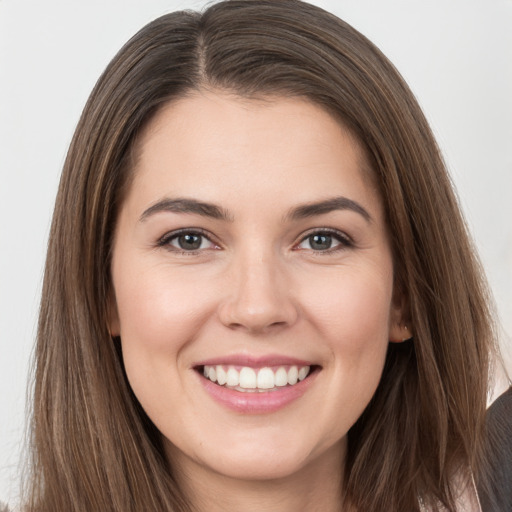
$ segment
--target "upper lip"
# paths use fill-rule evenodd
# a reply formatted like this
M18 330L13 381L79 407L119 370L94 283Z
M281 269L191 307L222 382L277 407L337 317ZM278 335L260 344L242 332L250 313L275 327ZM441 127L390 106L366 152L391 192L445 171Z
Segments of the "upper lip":
M201 361L193 365L194 367L223 365L251 367L256 368L262 368L264 367L292 365L299 366L312 366L313 362L287 356L275 354L271 354L263 356L253 356L245 354L235 354L233 355L216 357Z

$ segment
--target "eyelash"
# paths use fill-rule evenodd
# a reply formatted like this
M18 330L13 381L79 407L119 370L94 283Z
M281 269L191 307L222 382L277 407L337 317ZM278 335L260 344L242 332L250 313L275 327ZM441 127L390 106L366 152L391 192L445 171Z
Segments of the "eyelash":
M314 236L325 235L333 238L339 243L335 247L322 250L306 249L317 255L322 255L331 254L354 247L354 243L351 238L344 233L331 228L316 228L301 236L300 241L293 246L293 250L301 250L297 247ZM161 247L178 254L190 256L196 255L207 249L186 250L171 246L171 242L184 235L189 235L201 237L219 248L219 247L212 239L211 235L202 229L194 228L186 228L168 233L163 236L157 241L156 246Z
M212 244L218 246L212 239L212 235L203 230L198 228L186 228L168 233L163 236L157 241L156 246L161 247L178 254L189 256L196 255L205 250L206 249L188 250L180 249L171 245L171 242L181 236L188 235L197 236L207 240Z
M294 245L294 249L312 237L320 235L327 235L340 243L334 247L323 250L305 249L312 252L313 254L322 256L335 253L354 247L354 242L349 236L342 232L331 228L316 228L303 235L298 243Z

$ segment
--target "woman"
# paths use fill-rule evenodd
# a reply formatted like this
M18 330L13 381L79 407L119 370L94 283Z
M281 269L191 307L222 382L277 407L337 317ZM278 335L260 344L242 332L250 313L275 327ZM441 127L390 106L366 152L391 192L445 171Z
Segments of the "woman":
M33 439L33 478L26 510L283 510L295 509L368 511L479 510L474 481L483 482L481 449L490 357L494 341L484 282L434 139L418 105L398 73L374 45L341 20L301 1L222 1L201 14L182 12L161 17L142 29L115 57L92 92L71 144L60 184L49 245L38 334Z

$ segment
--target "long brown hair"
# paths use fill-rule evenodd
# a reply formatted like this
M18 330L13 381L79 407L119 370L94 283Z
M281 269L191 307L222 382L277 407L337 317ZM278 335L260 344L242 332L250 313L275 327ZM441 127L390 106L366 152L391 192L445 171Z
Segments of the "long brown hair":
M361 512L419 511L419 500L434 509L440 504L455 511L455 498L450 485L454 474L468 475L478 469L488 378L489 354L495 344L485 284L436 143L416 100L394 67L370 41L344 22L321 9L296 0L235 0L215 4L202 13L182 12L168 14L147 25L122 48L99 79L81 116L65 163L55 207L47 257L37 339L33 423L33 469L27 511L180 511L189 510L173 477L172 462L164 459L160 435L135 399L125 377L119 345L107 332L112 236L119 208L130 182L136 139L159 107L193 90L211 87L250 97L270 95L304 97L328 110L355 134L367 153L384 202L394 255L396 286L407 301L407 319L414 333L414 340L390 346L381 382L363 415L350 430L344 484L348 503Z

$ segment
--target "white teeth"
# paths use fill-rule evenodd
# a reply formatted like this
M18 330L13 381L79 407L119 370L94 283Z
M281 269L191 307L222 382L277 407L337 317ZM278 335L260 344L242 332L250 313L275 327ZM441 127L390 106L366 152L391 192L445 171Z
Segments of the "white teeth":
M234 387L238 386L240 381L239 372L234 368L229 368L227 372L227 380L226 382L227 386Z
M307 367L301 367L298 372L298 380L301 381L305 379L309 372L309 368ZM217 375L217 380L219 380L219 379Z
M225 385L231 388L238 388L238 390L268 390L289 385L292 386L305 379L308 375L311 367L307 366L298 367L294 365L289 367L288 370L283 366L274 369L269 367L265 367L258 370L251 367L243 367L238 371L235 367L218 365L214 366L205 365L203 369L204 376L211 381L217 383L222 386Z
M292 366L288 372L288 384L293 385L294 385L297 383L298 379L298 370L296 366Z
M282 367L280 367L275 374L275 385L279 387L287 386L288 382L288 377L286 369Z
M240 372L240 382L239 384L241 388L248 389L253 389L257 387L257 378L256 373L253 368L247 367L243 367Z
M217 365L216 368L216 379L219 385L224 385L227 381L227 374L226 372L221 365Z
M259 370L257 377L257 387L260 389L270 389L275 387L275 381L274 372L269 368L263 368Z

